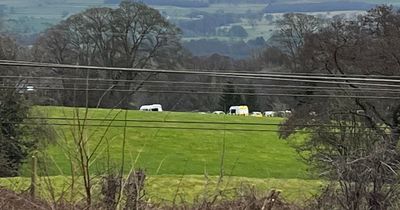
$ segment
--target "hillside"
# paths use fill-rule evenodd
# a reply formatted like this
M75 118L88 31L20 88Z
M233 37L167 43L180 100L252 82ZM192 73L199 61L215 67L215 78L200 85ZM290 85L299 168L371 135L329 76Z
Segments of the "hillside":
M336 0L284 0L280 1L272 0L157 0L145 0L144 2L157 9L167 19L182 29L183 35L182 43L194 55L200 56L218 53L235 58L245 58L261 48L265 47L265 43L254 46L249 44L260 38L268 41L276 29L275 21L282 17L280 13L293 12L303 12L317 15L323 18L330 17L333 13L340 15L368 10L378 4L389 4L400 5L400 0L354 0L350 1ZM30 1L22 0L2 0L0 4L0 17L3 16L5 28L0 30L15 37L23 45L33 45L39 34L48 28L73 15L93 7L116 7L121 0L88 0L84 1L72 0L34 0ZM230 28L242 26L246 32L246 36L240 36L230 33Z
M149 175L172 175L176 174L195 175L216 175L220 174L221 156L224 139L225 143L224 171L226 175L262 178L280 178L285 179L294 178L307 179L307 166L300 161L299 157L293 148L289 146L288 142L279 139L276 133L271 131L278 129L275 125L252 125L236 124L232 125L216 124L209 124L214 122L241 123L278 123L283 120L279 118L264 118L229 116L207 114L166 112L160 113L148 113L136 111L128 111L128 120L179 121L199 121L204 123L183 123L139 122L128 122L125 156L127 172L133 166L146 169ZM72 149L66 145L71 146L74 130L71 126L55 126L58 134L57 142L48 149L50 164L49 175L70 175L70 165L66 153ZM123 127L113 127L108 130L106 137L96 155L96 159L93 163L91 168L93 172L106 170L107 161L112 168L121 161L123 133ZM108 115L107 119L115 118L120 120L124 118L124 112L117 110L110 112L106 109L90 109L88 114L89 118L103 119ZM73 108L51 107L41 107L37 108L52 118L60 117L73 118ZM90 143L92 150L106 129L105 127L87 127L88 129L84 136L90 137ZM157 127L186 127L187 129L142 128L142 126ZM51 120L51 123L64 124L69 123L73 121ZM269 130L267 131L233 131L228 129L257 130ZM114 126L124 126L123 122L119 121L112 124ZM97 121L88 121L88 124L101 124ZM192 128L215 129L213 130L197 130ZM79 116L84 116L82 108ZM110 155L108 161L107 150ZM106 147L107 143L110 147Z
M309 3L274 3L267 6L264 10L265 13L279 13L302 12L320 12L341 11L354 11L361 10L365 11L374 8L375 4L360 2L336 1L325 1L327 2Z

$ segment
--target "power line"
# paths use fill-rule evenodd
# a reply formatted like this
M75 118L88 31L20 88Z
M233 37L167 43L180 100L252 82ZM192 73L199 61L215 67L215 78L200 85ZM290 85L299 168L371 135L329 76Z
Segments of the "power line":
M183 130L192 130L211 131L215 131L248 132L271 132L275 133L280 132L287 132L306 133L304 134L311 133L322 133L341 134L340 132L330 131L320 131L294 130L286 130L264 129L237 129L208 127L209 128L193 127L187 127L165 126L157 126L123 125L115 125L93 124L87 124L83 125L81 124L59 123L36 123L22 122L18 123L10 122L1 122L4 124L10 124L33 125L40 125L63 126L74 126L78 127L80 126L91 127L95 127L118 128L129 128L152 129L160 129Z
M135 92L162 93L173 93L196 94L222 94L245 95L280 96L287 96L310 97L324 97L347 98L354 98L377 99L400 99L399 97L366 96L344 95L313 95L291 94L271 94L249 93L231 93L217 92L195 91L179 91L145 90L136 90ZM73 88L57 88L39 87L35 87L35 89L44 90L61 90L84 91L106 91L110 89L101 89L87 88L83 89ZM309 80L297 79L298 78L305 78L291 75L290 77L284 76L286 77L280 78L282 75L277 75L279 78L276 77L267 79L285 79L289 81L307 81ZM179 129L198 129L200 128L183 127L169 127L139 126L145 128L156 128ZM256 74L246 74L228 73L233 75L227 75L227 77L240 78L252 78L247 76ZM383 82L393 82L398 80L392 80L370 79L366 81ZM225 75L220 75L221 73L217 72L200 72L205 73L217 74L212 76L225 76L226 73L222 73ZM382 86L387 84L367 83L358 83L364 85L377 85ZM323 82L319 80L329 79L326 77L318 77L317 80L310 80L316 82ZM155 70L169 73L176 73L176 70L172 70L172 72L169 70ZM336 82L332 84L353 84L355 83L343 82ZM115 89L112 91L131 92L133 90L121 90ZM365 81L365 79L361 78L350 78L359 81ZM28 66L37 67L36 64L31 64L27 65L23 64L24 67ZM183 74L198 74L193 72L183 72ZM58 66L54 68L65 68L65 66ZM351 80L348 78L341 78L346 81ZM74 66L73 68L81 68L81 66ZM144 71L154 71L148 69L144 69ZM335 80L338 78L329 78L330 80ZM201 128L202 129L211 130L213 129L207 128ZM18 66L22 64L19 63L14 63ZM2 87L5 88L16 88L14 87ZM89 70L94 70L90 66ZM332 81L323 81L326 82L334 82ZM89 125L92 126L100 126L98 125ZM85 66L86 70L89 66ZM53 67L50 65L46 67ZM260 130L253 130L256 131L262 131ZM233 130L239 130L238 128ZM270 75L264 76L269 77ZM71 68L73 67L66 67Z
M345 78L349 77L366 78L387 79L393 79L395 78L400 79L400 75L387 75L365 74L335 74L313 73L291 72L267 72L263 70L256 70L258 71L253 71L252 70L253 74L261 75L265 74L272 75L290 75L301 76L305 76L309 79L309 76L314 76L338 78ZM4 60L0 60L0 62L4 62L6 61L9 63L20 63L33 64L38 62L20 61ZM228 73L246 73L245 71L233 70L224 70L225 72L228 71ZM211 72L213 71L202 69L184 69L187 70L197 71L204 72Z
M176 70L154 69L125 68L117 67L86 66L80 65L60 64L44 63L32 62L20 61L0 60L0 65L19 66L42 67L50 67L59 68L97 70L111 70L118 71L139 72L160 73L183 74L192 74L207 75L211 74L213 75L241 76L245 76L272 77L283 78L302 79L306 79L331 80L357 81L389 82L398 83L399 84L400 80L390 79L375 78L347 77L343 78L343 75L326 75L322 76L302 75L297 74L293 73L287 73L283 74L279 73L261 73L253 74L255 73L233 72L218 72L199 70Z
M55 64L51 65L36 64L18 63L0 63L0 65L11 66L29 67L44 68L53 68L78 69L84 69L92 71L95 70L99 70L103 71L108 70L119 71L134 72L138 73L143 72L155 74L159 73L166 74L189 74L201 76L214 77L218 77L236 79L242 79L265 80L278 81L297 82L320 83L324 84L347 85L359 85L364 86L383 87L400 88L400 85L387 84L373 83L351 82L334 81L322 80L304 79L292 78L281 78L277 77L261 76L256 74L252 74L256 76L243 76L231 73L206 72L194 71L167 70L143 69L131 69L127 68L107 67L84 66L70 65Z
M285 88L308 89L316 89L339 90L346 90L373 91L381 91L396 92L400 92L400 90L389 89L379 88L366 88L362 87L354 88L347 87L327 86L300 85L263 84L253 83L227 83L195 82L178 81L166 80L150 80L148 81L144 81L145 86L148 87L147 83L148 84L188 84L192 85L223 86L242 86L259 88L263 87L276 88ZM83 78L71 77L67 78L59 77L43 77L21 76L0 76L0 78L4 78L26 80L27 84L54 84L53 82L39 81L33 82L29 82L30 79L35 80L62 80L83 81L79 83L67 82L63 82L59 84L66 85L86 85L86 81L96 82L95 85L107 85L110 83L119 87L127 87L126 85L114 84L112 83L121 82L132 84L135 83L142 83L142 80L135 80L113 79L91 78ZM400 84L395 86L389 86L392 87L400 87Z
M374 89L370 90L364 89L353 89L349 88L343 89L330 89L332 88L315 89L311 87L297 87L293 88L285 87L276 87L272 87L268 90L264 90L263 92L274 93L278 93L282 92L287 93L293 92L300 95L300 92L310 92L314 93L319 92L336 93L369 93L371 94L376 93L383 94L379 92L382 92L385 94L400 94L400 90L382 89ZM215 87L201 87L188 85L186 86L170 86L148 85L144 84L142 88L150 88L152 89L141 90L136 92L147 91L167 91L164 89L171 89L168 91L180 91L175 89L185 89L186 92L190 91L203 92L207 91L211 93L220 94L230 94L225 92L221 92L209 91L210 90L215 90ZM87 88L81 87L65 87L33 86L32 90L36 89L41 90L59 90L63 89L67 90L86 91L86 90L93 91L103 91L128 92L133 90L125 89L118 89L121 88L128 88L132 86L124 85L116 85L114 88L112 84L109 88L95 88L91 87ZM244 94L252 94L247 92L239 92L242 91L249 91L256 90L260 91L260 88L244 87L240 87L235 89L235 91L240 91L231 94L235 95L243 93ZM19 86L0 86L0 89L4 88L9 89L15 89L23 91L27 86L17 87ZM72 83L62 84L64 85L79 85ZM101 86L102 84L95 83L97 84L94 86ZM261 92L254 92L254 94L258 94ZM28 86L33 84L35 84L30 82ZM78 84L83 86L86 84ZM334 96L334 94L330 94L328 95ZM162 87L162 90L157 89Z
M365 78L386 79L391 79L395 78L400 79L400 75L388 75L366 74L333 74L315 73L293 72L268 72L261 70L257 70L259 71L253 71L252 70L253 74L260 75L266 74L271 75L286 75L291 76L289 75L298 76L306 76L304 77L308 78L311 76L326 77L343 78L343 79L348 77L359 78ZM38 62L25 61L5 60L0 60L0 62L11 63L20 63L33 64L37 64ZM219 73L238 73L238 74L242 73L246 73L245 71L231 70L226 70L225 68L224 72L216 72ZM211 72L213 71L202 69L183 69L189 71L189 70L194 71L207 72ZM44 64L55 64L53 63L41 63ZM111 67L109 68L113 68L115 67ZM132 68L127 68L130 69Z
M229 86L236 87L236 90L259 90L264 87L269 87L268 91L307 91L320 92L324 91L335 92L349 92L354 93L377 92L383 92L386 94L393 94L400 93L400 90L387 89L373 88L357 88L357 89L345 87L331 87L327 86L323 87L317 86L281 85L268 85L244 84L235 84L223 83ZM198 84L195 82L184 82L189 85L184 85L180 82L161 81L159 82L146 81L142 86L148 88L186 88L184 89L190 88L198 90L201 89L209 89L222 88L222 84L204 83ZM33 85L42 85L35 87L42 88L46 88L51 87L45 85L52 85L52 87L56 87L62 85L63 87L66 86L85 86L88 84L81 82L77 83L71 82L63 82L59 84L55 84L54 82L44 82L40 81L32 82L27 81L19 85L26 85L24 86ZM107 83L101 83L97 82L95 83L89 83L89 86L93 88L93 86L107 86L115 90L119 90L115 88L128 88L132 85L127 85ZM135 82L127 82L131 84L135 84ZM148 85L157 83L160 85ZM16 86L16 88L23 88L23 86L20 87ZM243 87L245 85L248 87Z
M23 84L16 85L15 88L23 90L29 86L40 89L45 88L64 88L64 86L67 86L71 88L77 89L85 89L81 86L87 86L83 83L69 83L55 84L50 82L46 83L38 82L34 83L30 82L25 85ZM334 92L341 92L346 91L341 89L319 88L315 89L311 87L295 87L291 88L287 87L281 87L271 87L267 90L270 91L276 92L277 91L288 91L286 92L294 91L298 92L301 91L306 92L310 91L315 92L321 92L325 91ZM150 85L144 84L142 88L152 88L152 89L156 88L183 89L187 90L190 89L195 89L192 91L203 90L209 90L209 89L213 90L217 88L223 88L221 87L204 86L186 85L174 85L172 86L167 84L163 85ZM399 91L387 89L374 89L370 90L362 89L352 89L350 88L348 92L354 93L377 92L385 91L386 94L393 94L400 93L400 89ZM108 86L108 88L113 88L110 90L120 90L117 88L129 88L133 86L127 85L114 85L108 84L96 83L93 85L89 85L90 88L98 87L106 88L103 86ZM260 87L237 87L235 90L237 91L248 90L260 90ZM4 86L4 85L0 87L10 88L14 86ZM42 85L40 86L31 86L33 85ZM70 86L75 86L71 87Z
M400 79L400 75L386 75L366 74L332 74L316 73L312 73L294 72L268 72L268 74L288 75L308 76L312 76L331 77L340 77L344 78L349 77L370 78L385 79L393 79L395 78ZM266 73L265 71L261 70L260 69L259 73Z
M164 93L187 94L197 94L202 95L213 94L220 95L224 94L231 95L241 95L264 96L278 96L293 97L328 98L349 98L370 99L392 99L399 100L400 97L385 96L361 95L351 95L317 94L312 95L304 94L295 94L273 93L261 93L239 92L231 93L227 92L205 91L185 91L163 90L134 90L112 89L90 88L62 88L40 87L36 87L35 90L61 91L87 91L91 92L96 91L110 92L112 91L116 92L143 93ZM0 89L18 89L18 88L10 86L0 86ZM25 90L20 89L21 91Z
M195 124L218 125L235 125L256 126L280 126L284 124L280 123L259 123L249 122L245 123L241 122L234 122L212 121L196 121L174 120L154 120L132 119L117 119L95 118L91 118L79 119L68 117L29 117L25 119L32 120L42 120L59 121L57 120L64 121L76 121L81 120L90 121L113 122L120 122L143 123L159 123L164 124L162 123L171 124ZM372 128L370 127L362 126L340 125L318 124L291 124L291 126L300 127L318 127L341 128L346 127L357 128Z
M32 67L43 67L56 68L75 69L98 70L104 71L107 70L133 72L157 73L176 74L188 74L204 76L213 76L217 77L238 78L258 79L271 80L288 81L297 82L305 82L324 83L343 84L347 85L351 84L366 85L387 85L385 84L370 83L348 82L351 81L359 81L382 82L386 82L399 83L400 80L390 79L365 78L347 77L346 78L340 77L311 76L295 75L269 74L261 74L239 73L202 71L180 70L149 69L129 68L111 67L89 66L76 65L62 64L40 63L34 62L20 62L16 61L0 60L0 65L9 66ZM330 80L337 80L344 81L346 82L332 81Z
M125 128L123 127L131 128L152 129L166 129L187 130L197 130L218 131L231 131L250 132L278 132L278 130L270 129L241 129L219 128L211 127L207 128L195 127L187 127L165 126L152 126L130 125L114 125L94 124L86 124L83 126L88 127L99 127L120 128ZM62 126L82 126L82 124L59 123L29 123L25 122L19 123L8 122L4 122L4 124L13 124L34 125L41 125ZM308 131L303 131L306 132L310 132Z

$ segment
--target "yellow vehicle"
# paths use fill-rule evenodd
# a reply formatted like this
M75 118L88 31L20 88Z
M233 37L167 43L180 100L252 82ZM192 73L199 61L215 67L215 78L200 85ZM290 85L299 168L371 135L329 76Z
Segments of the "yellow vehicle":
M227 112L231 115L238 115L247 116L249 115L249 111L248 106L242 105L240 106L232 106L229 108L229 112Z

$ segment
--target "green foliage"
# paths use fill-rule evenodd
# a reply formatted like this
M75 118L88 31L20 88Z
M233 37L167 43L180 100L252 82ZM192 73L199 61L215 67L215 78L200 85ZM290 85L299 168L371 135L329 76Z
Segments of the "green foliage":
M21 165L28 154L29 148L32 147L32 142L26 141L23 138L23 127L21 124L28 115L29 110L29 106L23 95L22 95L15 91L4 91L4 90L0 92L0 120L1 124L0 143L0 176L14 176L18 174L18 170Z
M252 88L248 88L250 89L246 90L246 93L248 93L248 95L245 95L245 103L249 108L250 111L260 111L258 102L258 98L254 89Z
M228 111L230 106L240 105L242 104L242 100L240 95L236 94L233 94L236 92L234 87L231 82L227 82L230 83L224 87L223 91L223 95L221 96L219 104L221 109L225 111L226 112Z

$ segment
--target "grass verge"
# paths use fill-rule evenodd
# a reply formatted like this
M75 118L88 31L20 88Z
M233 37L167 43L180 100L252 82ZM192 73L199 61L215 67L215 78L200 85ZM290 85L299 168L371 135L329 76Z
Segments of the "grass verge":
M232 197L237 190L242 187L254 187L260 193L266 193L273 189L281 191L283 198L290 202L301 204L313 195L317 194L324 185L324 181L316 180L286 179L264 179L237 177L225 177L223 182L218 186L217 181L218 177L213 176L205 178L204 176L190 175L185 176L177 175L169 175L165 176L151 176L146 179L146 199L151 202L158 203L162 202L171 203L175 196L178 196L178 202L190 203L196 200L207 198L211 198L216 193L222 192L222 196L227 198ZM42 177L38 183L38 192L41 197L48 199L53 199L49 192L53 191L57 200L62 196L67 200L72 197L70 189L71 181L70 177L62 176L55 176L46 178ZM0 186L19 192L24 192L29 188L30 182L30 178L18 177L14 178L0 178ZM74 199L78 200L84 197L82 185L77 184L74 194ZM93 187L99 197L98 191L99 185ZM49 181L53 187L49 191Z

